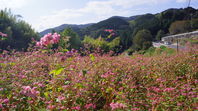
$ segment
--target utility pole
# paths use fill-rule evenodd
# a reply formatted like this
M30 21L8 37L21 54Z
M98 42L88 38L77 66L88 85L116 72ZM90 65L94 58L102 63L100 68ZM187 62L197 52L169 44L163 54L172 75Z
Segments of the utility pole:
M188 4L188 8L190 6L191 0L189 0Z
M177 53L179 50L178 41L178 37L177 40Z
M190 25L192 29L192 13L190 13ZM188 7L190 7L191 0L189 0Z

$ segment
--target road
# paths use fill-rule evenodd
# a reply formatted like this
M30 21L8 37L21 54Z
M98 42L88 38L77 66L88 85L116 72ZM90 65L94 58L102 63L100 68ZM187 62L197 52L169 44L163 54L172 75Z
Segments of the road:
M171 48L177 49L177 45L178 44L165 44L158 42L154 42L152 43L154 47L159 47L163 45L164 46ZM180 46L179 44L179 47L178 45L179 49L185 49L187 47L184 46Z

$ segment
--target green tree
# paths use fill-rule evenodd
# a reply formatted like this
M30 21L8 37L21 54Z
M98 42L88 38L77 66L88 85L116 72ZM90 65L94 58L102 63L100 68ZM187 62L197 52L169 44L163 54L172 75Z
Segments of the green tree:
M129 30L124 30L126 31L120 31L121 35L120 33L120 45L121 45L123 49L128 49L132 44L132 38Z
M100 36L99 38L95 39L92 38L88 36L85 36L85 37L82 43L85 45L83 46L89 46L85 48L88 48L89 51L92 51L98 48L104 51L105 52L109 51L109 45L107 41L105 41L105 39Z
M115 39L108 43L109 49L110 50L114 51L115 52L119 52L120 50L120 41L121 43L120 37L116 37Z
M162 30L159 30L156 36L156 40L158 41L162 40L161 39L165 34L166 33Z
M152 35L156 35L156 34L160 27L160 21L155 15L151 14L144 14L146 15L142 15L138 17L137 18L137 19L130 21L130 27L135 30L134 31L133 33L135 34L137 31L144 29L148 29L151 33Z
M29 46L29 45L32 41L32 37L33 38L37 40L39 38L38 33L35 32L29 24L22 20L16 17L20 17L12 14L10 10L4 9L6 10L0 10L0 31L7 34L8 35L8 39L0 42L0 48L4 50L8 47L12 48L10 49L22 50L22 49L26 50Z
M176 21L171 24L169 30L170 34L175 34L182 33L190 31L191 28L190 23L190 22L186 20L181 20L183 21Z
M134 38L133 39L133 46L135 49L136 50L143 50L141 49L145 50L152 46L152 36L149 30L144 29L139 31L138 31Z
M192 28L191 26L192 30L197 30L198 28L198 19L193 19L191 20L191 24Z
M61 40L60 45L62 48L68 48L69 50L74 49L79 49L81 45L81 42L79 36L73 31L71 30L73 29L68 28L66 29L62 32L61 33L61 38L60 42Z

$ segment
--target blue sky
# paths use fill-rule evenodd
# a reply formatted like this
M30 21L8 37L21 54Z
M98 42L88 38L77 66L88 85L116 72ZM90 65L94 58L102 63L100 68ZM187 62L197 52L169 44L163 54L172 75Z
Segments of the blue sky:
M127 16L125 17L136 15L148 13L157 13L165 10L169 8L184 8L188 5L188 0L0 0L0 9L9 8L10 8L13 13L22 15L22 19L31 24L33 28L37 31L41 31L45 29L61 25L62 24L77 24L94 23L103 20L112 16ZM191 0L191 6L195 8L198 8L198 0Z

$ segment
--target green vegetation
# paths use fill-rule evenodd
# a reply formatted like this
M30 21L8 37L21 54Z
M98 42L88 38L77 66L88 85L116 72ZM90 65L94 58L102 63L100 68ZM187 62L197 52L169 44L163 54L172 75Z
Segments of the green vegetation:
M182 45L188 44L189 43L191 45L197 45L198 43L198 36L190 38L188 38L179 40L179 43Z
M141 50L141 49L145 50L152 46L152 36L149 30L144 30L146 29L138 31L134 38L133 39L133 45L136 50Z
M157 41L161 41L161 38L165 36L165 32L163 30L159 30L157 33L156 38Z
M65 49L70 49L68 50L75 49L79 49L81 45L81 42L79 36L73 31L71 30L73 29L67 28L69 29L65 29L62 33L61 31L61 39L59 45L61 47Z
M53 47L55 48L61 47L68 50L74 49L78 49L84 48L85 44L89 44L91 48L89 49L92 50L97 47L106 52L112 50L117 53L121 53L129 49L132 51L145 50L152 46L152 41L159 41L163 36L172 34L176 34L191 31L197 30L198 26L198 10L191 7L181 9L169 9L157 14L147 14L129 17L130 18L115 16L117 17L112 17L106 20L99 22L95 24L83 25L78 27L75 25L71 25L71 28L62 30L58 32L61 36L61 42ZM29 45L32 41L31 37L38 40L38 34L32 29L30 25L21 20L6 10L2 10L0 16L0 31L8 35L8 37L6 40L0 41L0 45L1 49L6 49L8 48L20 50L24 49L26 50ZM86 40L88 35L93 40ZM112 32L104 31L106 30L112 30ZM140 32L143 30L147 30L147 32ZM79 28L84 27L86 28ZM52 30L54 32L56 31Z
M8 48L9 46L9 49L26 50L31 42L32 42L32 38L33 39L37 40L39 36L38 35L31 27L31 26L22 20L20 20L18 16L11 14L11 12L10 11L5 9L6 10L0 10L0 32L2 32L8 35L7 39L3 41L0 41L0 48L3 50Z
M175 49L169 48L165 46L160 46L159 48L151 47L143 52L144 55L149 56L156 56L164 54L171 55L176 53L176 50Z
M93 52L97 49L102 50L104 52L109 52L110 50L116 52L118 52L120 47L120 38L118 37L113 40L110 42L105 41L105 39L101 37L100 37L96 39L94 39L88 36L86 36L82 42L84 45L84 47L85 49L90 51Z

